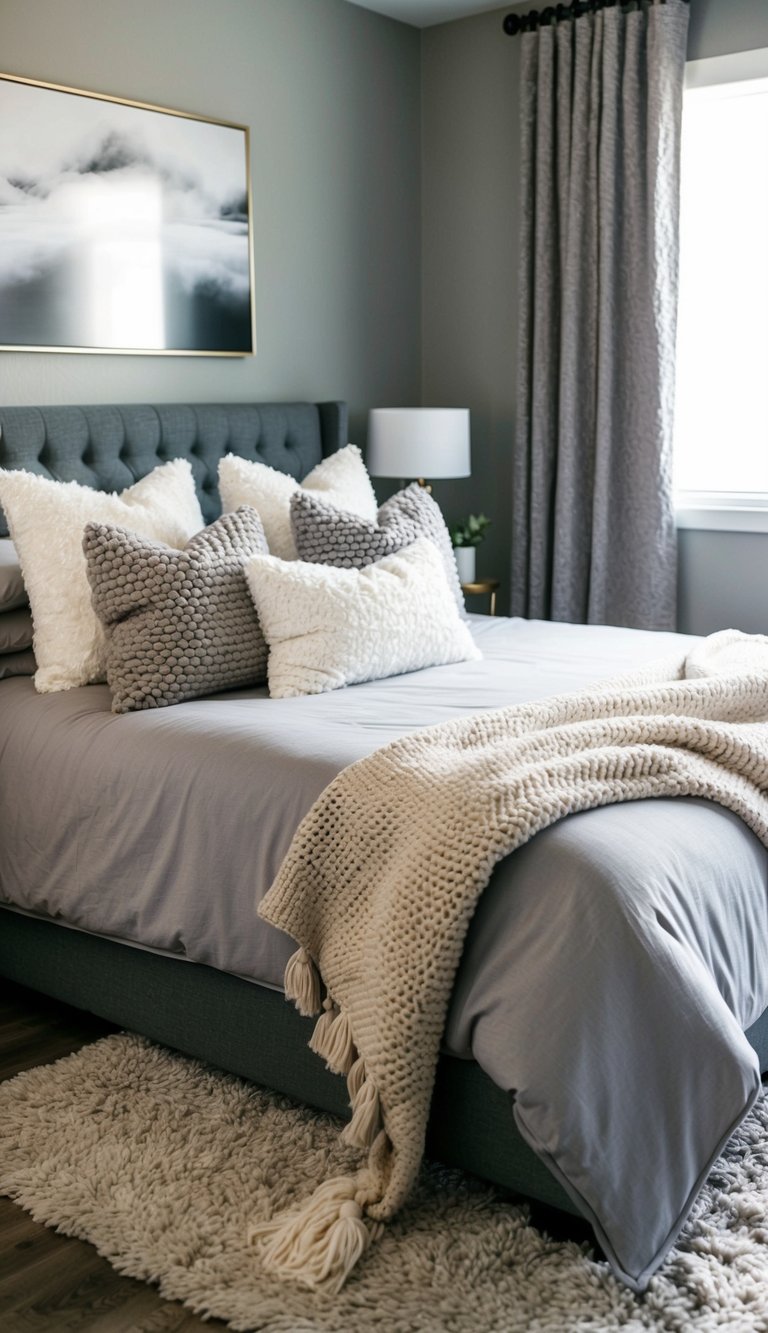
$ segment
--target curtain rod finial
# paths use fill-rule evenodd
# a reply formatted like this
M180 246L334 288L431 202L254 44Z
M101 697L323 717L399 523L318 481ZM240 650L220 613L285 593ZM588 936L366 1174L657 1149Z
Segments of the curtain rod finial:
M604 9L611 9L619 5L623 12L638 7L642 8L646 0L570 0L570 3L559 3L554 6L548 6L541 11L533 10L524 15L508 14L503 18L503 30L507 36L515 36L522 32L535 32L540 27L582 17L585 14L595 14ZM669 0L647 0L647 4L651 6L656 3L667 4ZM690 0L681 0L681 3L690 4Z

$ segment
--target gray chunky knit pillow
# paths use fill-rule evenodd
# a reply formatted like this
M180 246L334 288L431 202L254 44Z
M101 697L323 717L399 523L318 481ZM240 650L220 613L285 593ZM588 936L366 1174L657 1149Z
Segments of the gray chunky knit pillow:
M291 523L299 560L347 568L362 568L399 551L421 537L427 537L436 545L441 555L447 578L460 612L464 615L464 603L449 533L439 506L423 486L413 483L387 501L379 508L376 523L332 506L306 491L296 491L291 499Z
M180 551L108 524L88 523L83 540L94 610L106 629L108 641L107 678L113 694L113 711L118 713L173 704L221 690L263 682L266 678L267 648L242 569L245 559L269 550L260 520L254 509L243 507L215 521L191 539L185 549Z

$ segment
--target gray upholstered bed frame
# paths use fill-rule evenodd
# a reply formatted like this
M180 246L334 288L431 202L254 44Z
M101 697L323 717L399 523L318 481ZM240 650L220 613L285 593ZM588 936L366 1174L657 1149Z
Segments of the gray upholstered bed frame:
M73 481L105 491L120 491L133 484L159 464L181 456L190 459L206 523L220 515L217 481L218 461L227 452L261 462L301 479L323 458L347 442L347 409L342 402L315 404L214 404L114 405L0 408L0 468L19 468L62 481ZM7 536L7 524L0 508L0 536Z
M348 1115L344 1081L327 1072L307 1047L312 1022L301 1018L280 994L211 968L151 952L0 908L0 975L94 1013L169 1046L318 1107ZM344 403L317 404L110 406L0 409L0 468L19 468L108 490L125 488L164 460L190 457L207 522L219 513L216 479L218 460L225 451L263 461L300 479L323 457L346 443L347 417ZM492 1083L475 1063L445 1056L440 1060L427 1148L435 1156L513 1190L570 1212L577 1212L567 1195L522 1139L513 1120L511 1098ZM768 1069L768 1012L746 1033L759 1055L762 1070Z

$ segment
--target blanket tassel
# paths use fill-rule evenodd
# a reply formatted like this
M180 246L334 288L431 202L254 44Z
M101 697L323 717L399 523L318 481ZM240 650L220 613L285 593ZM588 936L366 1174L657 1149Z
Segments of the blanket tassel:
M348 1016L336 1007L329 995L323 1002L323 1012L318 1019L309 1042L310 1049L325 1061L328 1068L336 1074L347 1075L355 1061L356 1054Z
M248 1232L248 1242L261 1244L263 1265L281 1277L293 1278L311 1289L323 1288L337 1295L361 1256L383 1229L380 1223L367 1224L362 1213L367 1196L357 1177L340 1177L321 1184L299 1212L290 1213L267 1223L253 1225Z
M284 987L286 998L294 1001L297 1009L303 1016L312 1017L320 1010L321 983L318 971L308 951L301 946L289 959L284 973Z
M345 1011L340 1011L335 1018L327 1034L327 1039L325 1043L325 1057L328 1068L333 1072L340 1075L348 1075L355 1060L356 1054L348 1016Z
M323 1011L318 1019L308 1043L310 1049L322 1059L326 1061L331 1030L338 1013L330 996L326 995L323 1004Z
M341 1140L349 1146L366 1149L372 1146L382 1126L382 1120L379 1094L372 1081L367 1077L352 1099L353 1117L341 1132Z
M347 1076L347 1085L350 1102L353 1103L366 1077L366 1072L365 1063L362 1057L358 1057L353 1064L350 1069Z

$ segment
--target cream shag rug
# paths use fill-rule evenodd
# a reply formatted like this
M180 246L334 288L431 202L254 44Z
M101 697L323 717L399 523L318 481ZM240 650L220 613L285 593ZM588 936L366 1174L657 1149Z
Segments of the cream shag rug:
M124 1033L95 1042L64 1060L23 1073L0 1087L0 1192L12 1196L39 1221L92 1242L115 1268L134 1277L158 1283L163 1296L229 1322L232 1329L287 1333L560 1333L654 1329L682 1333L718 1329L736 1333L768 1329L768 1116L765 1099L758 1104L714 1170L676 1249L643 1298L630 1293L576 1243L554 1243L531 1227L524 1209L463 1174L426 1163L411 1200L336 1298L318 1296L265 1275L245 1239L248 1224L300 1200L325 1178L352 1170L357 1158L338 1145L338 1122Z

